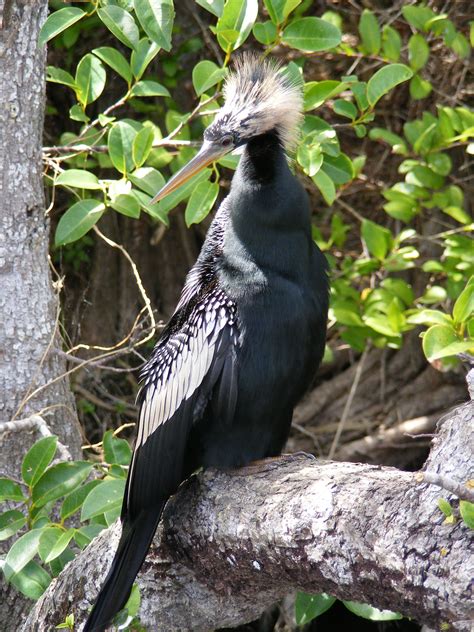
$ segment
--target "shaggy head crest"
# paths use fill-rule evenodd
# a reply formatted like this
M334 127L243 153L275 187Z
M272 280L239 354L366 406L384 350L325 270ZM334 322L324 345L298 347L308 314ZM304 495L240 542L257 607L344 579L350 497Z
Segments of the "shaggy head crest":
M214 131L227 131L238 135L238 143L242 144L253 137L275 129L283 146L287 149L293 149L296 144L302 116L302 91L287 75L283 74L278 64L267 60L263 61L251 54L244 54L236 60L234 72L229 74L224 87L225 104L208 130L208 136L212 137Z

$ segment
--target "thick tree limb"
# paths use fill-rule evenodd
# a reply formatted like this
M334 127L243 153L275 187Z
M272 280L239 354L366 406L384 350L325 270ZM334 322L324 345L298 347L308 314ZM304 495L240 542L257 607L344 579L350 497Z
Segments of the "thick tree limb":
M417 475L390 468L349 463L317 462L303 456L269 464L264 471L205 472L187 481L169 503L163 521L139 579L142 597L141 621L152 630L204 631L224 626L233 626L256 618L270 604L296 588L315 593L324 591L342 598L371 603L377 607L397 610L435 629L448 622L451 630L469 630L473 614L472 579L474 575L473 534L462 521L447 525L436 504L440 495L456 503L453 495L429 484L417 482ZM81 623L104 577L115 549L120 529L118 523L98 537L74 562L70 563L37 604L23 630L40 631L52 629L72 610ZM474 406L471 402L452 412L442 422L425 469L462 482L471 477Z

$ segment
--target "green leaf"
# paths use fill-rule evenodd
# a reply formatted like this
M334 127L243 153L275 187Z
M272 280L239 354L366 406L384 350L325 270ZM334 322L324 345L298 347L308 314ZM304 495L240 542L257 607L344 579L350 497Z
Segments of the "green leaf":
M136 79L140 79L143 74L150 63L160 50L159 46L156 43L152 42L147 38L143 38L139 42L135 49L131 52L131 68L133 75Z
M56 540L54 544L50 549L49 553L44 560L45 563L49 563L61 555L66 548L69 544L75 533L75 528L71 528L67 530L62 532Z
M474 529L474 504L464 500L460 500L459 507L461 516L463 520L470 529Z
M309 82L304 85L304 110L307 111L314 109L318 107L327 100L343 91L347 86L347 84L342 82L331 80L326 80L318 82Z
M212 183L208 181L203 181L198 184L192 193L188 201L185 212L185 220L188 227L195 223L200 223L210 212L216 200L219 190L219 186L217 182Z
M106 80L106 72L101 61L93 55L88 52L80 61L77 67L75 76L76 92L78 99L84 107L96 100L101 94L105 86Z
M145 125L136 135L133 141L132 148L132 158L136 167L141 167L146 160L151 150L154 138L154 134L153 129Z
M9 479L5 477L0 477L0 502L5 500L20 501L24 501L25 499L21 489L20 485Z
M100 19L116 38L128 47L132 49L137 48L139 41L139 31L134 19L131 14L120 7L112 4L107 5L98 9L97 13Z
M79 486L88 476L92 468L92 464L87 462L76 461L74 462L63 462L47 469L38 481L33 487L32 498L35 507L39 508L50 502L68 494Z
M331 206L334 201L336 197L336 192L334 182L323 170L319 170L312 178L313 182L315 183L322 195L327 204Z
M132 72L129 64L123 55L115 48L104 46L95 49L91 52L95 55L110 67L118 74L129 84L132 82Z
M53 458L56 452L58 436L49 436L38 440L29 450L25 456L22 463L22 475L23 479L27 485L32 486L37 482Z
M430 168L436 173L440 175L445 176L449 174L452 168L452 163L451 159L448 154L444 153L432 153L427 156L427 162Z
M131 459L132 453L130 446L126 440L114 436L112 431L110 430L104 434L103 441L104 457L106 462L110 464L129 465Z
M427 97L431 93L432 89L432 85L429 81L422 78L417 74L411 78L409 86L410 96L415 100L420 100Z
M402 42L401 38L397 30L392 27L388 25L384 25L382 31L382 47L383 55L390 61L395 62L399 61Z
M124 174L128 173L134 168L133 155L133 143L137 133L136 129L128 122L121 120L112 125L108 135L108 146L110 158L115 168L120 172Z
M406 182L420 187L426 187L436 189L438 189L443 186L445 181L444 177L436 173L430 168L424 165L418 164L408 171L406 178Z
M452 516L453 514L452 508L450 504L447 500L443 498L439 498L438 501L438 506L445 516L448 517Z
M74 535L74 539L80 548L83 549L105 528L103 524L92 523L94 524L87 525L76 530L76 532Z
M332 49L341 43L341 33L338 28L326 21L315 17L305 17L293 20L284 30L282 37L282 42L291 47L302 51L313 52Z
M114 510L120 511L122 503L125 486L125 479L111 479L102 482L92 490L85 500L81 512L81 521L89 520L104 513Z
M408 67L402 64L391 64L380 69L372 76L367 85L367 96L369 104L373 107L381 97L385 95L397 85L408 80L412 77L413 73Z
M72 205L62 216L57 226L55 234L55 246L64 245L73 242L79 239L89 231L97 222L101 217L105 209L104 204L94 199L84 199Z
M277 30L273 22L268 20L260 23L255 23L252 30L254 36L257 41L267 46L271 44L276 40L277 34Z
M60 516L62 520L65 520L71 516L81 508L87 495L91 492L93 488L100 484L101 480L92 480L79 487L66 496L61 507Z
M175 14L173 4L173 0L134 0L134 5L135 13L142 27L149 38L166 51L170 51L172 31Z
M301 2L301 0L264 0L264 4L273 23L277 25L283 23L286 18Z
M128 176L131 182L153 198L159 190L164 186L165 180L161 173L152 167L145 168L141 168L136 170Z
M407 6L402 6L402 13L407 22L419 30L426 30L426 23L430 20L437 16L431 9L425 6L416 6L411 5Z
M0 514L0 541L6 540L19 531L26 523L26 517L21 511L13 509Z
M463 209L459 207L451 206L441 207L441 211L445 214L451 217L460 223L467 225L471 223L472 219L470 215Z
M131 91L131 96L138 97L145 97L160 96L169 97L170 94L167 88L161 84L157 82L149 80L143 80L136 83L133 87Z
M85 113L79 104L75 103L70 109L69 112L69 117L73 120L87 123L90 119Z
M445 356L445 349L451 345L451 344L459 342L459 338L457 336L455 331L452 326L439 324L441 325L434 325L427 330L424 334L422 344L425 355L430 362Z
M474 277L471 277L468 283L455 302L453 310L453 317L456 324L462 323L466 321L474 315Z
M462 59L468 57L470 53L470 46L468 41L465 36L461 32L457 32L450 44L450 47L456 55Z
M401 619L404 617L400 613L396 613L388 610L380 610L372 606L352 601L345 601L341 602L346 606L347 609L358 616L375 621L385 621Z
M44 46L47 42L57 35L65 30L70 26L80 20L87 13L81 9L76 7L68 6L55 11L49 15L42 27L39 34L38 43L40 47Z
M136 218L140 218L140 204L134 196L130 194L120 194L115 196L113 200L109 204L113 209L125 216Z
M221 68L211 61L204 60L200 62L193 68L192 75L193 86L197 95L199 96L218 83L226 76L226 68Z
M47 81L64 85L71 87L75 90L76 88L76 84L74 79L71 74L61 68L57 68L53 66L47 66Z
M237 49L244 43L251 31L257 17L258 11L258 0L227 0L221 16L218 20L216 26L213 30L217 35L217 39L219 44L224 51L232 51Z
M437 310L427 309L423 309L411 315L407 319L408 323L413 324L418 324L431 325L438 324L452 326L451 318L447 315Z
M354 121L357 116L357 110L352 102L344 99L338 99L334 101L333 108L334 112L340 115L348 118Z
M50 584L51 580L50 576L38 563L32 560L25 565L21 571L11 576L9 580L11 584L27 597L33 600L38 600Z
M196 174L177 189L153 206L157 213L166 214L183 200L187 199L201 181L208 180L211 174L211 169L203 169L202 171Z
M5 559L5 563L3 571L8 582L14 574L20 572L33 557L37 554L40 537L42 533L42 529L33 529L20 537L11 547Z
M71 186L77 188L95 190L102 188L96 176L91 172L85 170L73 169L68 169L59 175L55 182L56 185L60 185Z
M328 610L333 605L336 600L336 598L324 593L314 595L298 592L295 602L295 610L296 624L299 626L305 625Z
M369 220L365 219L362 221L361 234L367 247L368 251L380 261L384 260L387 254L391 248L393 243L393 239L389 230Z
M224 0L196 0L196 3L201 6L214 15L219 18L222 14L224 7Z
M59 526L52 525L45 528L41 529L41 534L38 547L38 553L42 561L44 562L57 541L64 532Z
M319 170L323 162L323 153L319 144L309 145L303 143L298 147L297 158L298 162L301 166L306 174L311 177L315 175Z
M377 55L381 46L381 34L379 25L374 13L368 9L364 9L361 15L359 23L359 32L361 37L363 53Z
M322 163L322 170L332 179L335 184L344 184L351 181L353 179L354 173L351 160L344 154L340 153L336 158L325 154L323 165Z
M425 39L421 34L418 33L411 36L408 43L408 57L410 66L415 72L424 67L429 57L430 51L429 47Z

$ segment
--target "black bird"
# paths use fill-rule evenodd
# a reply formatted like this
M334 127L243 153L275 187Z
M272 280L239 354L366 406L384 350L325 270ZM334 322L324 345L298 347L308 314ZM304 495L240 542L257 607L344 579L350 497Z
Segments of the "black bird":
M279 455L288 436L294 407L313 379L324 351L328 302L328 284L325 258L312 240L309 203L305 191L288 166L285 149L293 149L302 115L302 97L299 89L273 64L245 55L224 85L225 105L205 132L202 150L154 197L156 202L208 164L236 148L245 148L228 194L215 215L197 261L189 273L177 307L143 371L138 434L126 486L121 517L123 532L112 566L83 631L102 631L126 602L133 583L147 553L166 502L184 479L199 467L237 468L257 459Z

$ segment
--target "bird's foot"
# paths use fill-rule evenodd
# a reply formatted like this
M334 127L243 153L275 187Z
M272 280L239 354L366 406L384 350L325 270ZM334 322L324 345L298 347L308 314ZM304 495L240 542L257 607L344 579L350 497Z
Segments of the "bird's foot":
M276 456L255 460L239 468L233 468L230 470L233 474L242 475L250 475L270 471L278 467L284 463L289 463L299 461L303 458L308 459L315 460L316 456L302 451L290 454L283 454Z

